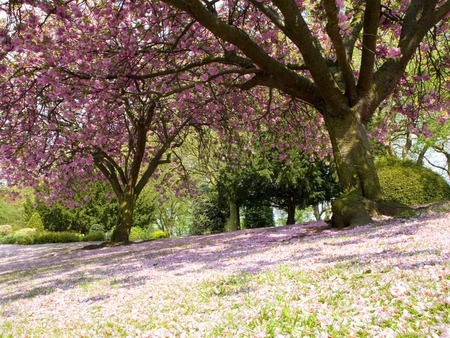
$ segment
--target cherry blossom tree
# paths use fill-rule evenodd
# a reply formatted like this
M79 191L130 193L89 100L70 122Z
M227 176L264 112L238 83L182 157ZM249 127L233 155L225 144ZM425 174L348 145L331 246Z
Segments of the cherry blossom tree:
M2 117L0 123L0 159L2 176L11 184L38 186L42 185L65 199L67 204L77 191L89 190L89 183L100 177L109 183L119 202L118 221L112 236L114 242L128 241L136 201L150 177L157 175L159 165L171 162L170 150L181 145L187 134L206 125L211 126L233 109L224 110L207 87L202 85L196 70L212 62L210 57L199 52L195 54L187 48L195 37L191 18L177 14L167 6L158 6L148 2L137 5L130 2L88 1L74 1L66 3L33 2L17 7L9 7L8 23L2 33L2 65L0 106Z
M345 193L344 197L334 203L333 223L340 226L368 223L373 215L392 213L392 204L383 201L383 196L371 154L366 127L380 105L385 102L400 84L410 61L416 54L419 46L447 56L442 59L440 78L448 80L449 54L448 42L444 50L438 51L434 42L440 36L448 37L450 1L422 0L385 1L377 0L360 1L328 0L319 1L299 0L231 0L227 1L173 0L162 1L188 14L207 29L205 36L211 34L222 40L221 46L224 55L235 55L236 64L247 70L247 75L240 84L243 89L258 86L266 86L278 89L305 102L313 107L323 116L331 141L339 179ZM449 102L430 102L426 105L440 112L443 119L448 118L448 111L443 109Z

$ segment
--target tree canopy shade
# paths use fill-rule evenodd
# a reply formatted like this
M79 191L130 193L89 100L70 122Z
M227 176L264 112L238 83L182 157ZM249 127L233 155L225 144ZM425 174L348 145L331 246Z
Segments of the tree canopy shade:
M419 47L433 51L428 63L438 59L441 78L448 88L449 51L448 36L450 1L422 0L383 1L379 0L358 1L330 0L317 1L299 0L249 0L211 1L189 0L162 0L167 4L187 13L221 41L222 50L225 55L232 53L237 56L242 67L253 70L253 76L241 83L241 87L266 86L276 88L313 106L323 116L331 141L339 179L346 194L339 203L335 203L333 221L336 227L370 222L373 215L387 212L386 203L382 203L383 197L370 149L365 126L372 118L380 104L390 96L401 82L407 70L408 63L414 58ZM443 119L448 118L448 102L428 100L425 108L439 111ZM440 45L444 50L436 50L438 38L447 41Z

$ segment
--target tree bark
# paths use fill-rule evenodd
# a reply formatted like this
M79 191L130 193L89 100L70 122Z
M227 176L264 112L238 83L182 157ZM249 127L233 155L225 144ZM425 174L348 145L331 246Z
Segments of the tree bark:
M374 200L382 199L382 193L378 177L371 152L367 133L365 127L354 112L350 111L337 117L332 117L328 115L324 116L332 145L335 160L340 183L343 189L344 193L357 193L367 198Z
M360 119L361 114L353 109L343 113L323 114L332 145L339 180L344 192L342 196L334 201L332 205L333 216L332 220L333 226L340 228L348 226L354 226L372 223L372 218L381 214L391 216L405 211L410 208L401 204L384 200L381 188L371 152L367 133L364 125Z
M126 191L123 195L119 197L119 205L117 223L112 234L111 241L117 243L122 242L126 243L129 242L129 237L131 228L133 225L135 198L135 194L131 191Z
M320 221L321 219L321 213L319 207L319 205L318 204L313 206L313 213L316 221Z
M379 214L376 205L376 201L381 201L383 196L377 173L371 153L366 130L357 113L351 110L342 113L338 112L330 112L333 114L324 114L325 121L329 134L332 145L337 172L339 180L344 192L343 196L334 201L332 208L333 210L333 216L332 221L334 226L339 227L366 224L371 222L373 217Z
M230 213L229 218L226 224L226 231L231 231L240 230L240 216L239 207L237 203L231 200L229 200L229 205Z
M289 198L287 208L287 218L286 225L296 224L295 223L295 212L296 206L293 198Z

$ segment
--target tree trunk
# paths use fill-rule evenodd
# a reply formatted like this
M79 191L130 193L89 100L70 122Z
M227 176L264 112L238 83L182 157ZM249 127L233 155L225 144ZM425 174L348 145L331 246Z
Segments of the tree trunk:
M131 228L133 225L133 216L134 212L135 196L133 192L129 191L123 194L123 196L119 197L119 204L117 222L116 226L112 234L111 241L116 243L121 242L125 243L129 242L129 237Z
M240 218L239 207L235 201L229 200L229 205L230 213L229 218L226 224L226 229L224 230L229 231L240 230Z
M420 152L418 156L417 162L416 160L417 165L423 166L424 165L424 161L425 155L429 148L428 146L424 146Z
M313 213L316 221L320 221L321 219L321 214L322 214L319 208L319 204L317 204L313 206Z
M295 212L296 206L293 198L289 198L288 200L287 211L287 218L286 225L296 224L295 223Z
M381 201L383 196L369 145L367 133L364 126L357 115L352 110L336 117L325 114L324 117L332 145L337 172L344 194L333 202L332 208L333 212L332 222L335 227L341 227L365 224L372 222L372 217L377 215L378 211L376 201Z
M323 114L330 137L339 180L344 192L342 196L334 201L332 205L333 214L332 219L333 226L338 227L354 226L366 224L372 222L372 218L381 214L391 216L411 209L404 205L394 202L383 200L383 195L371 152L366 129L355 111L349 111L343 114L337 115Z

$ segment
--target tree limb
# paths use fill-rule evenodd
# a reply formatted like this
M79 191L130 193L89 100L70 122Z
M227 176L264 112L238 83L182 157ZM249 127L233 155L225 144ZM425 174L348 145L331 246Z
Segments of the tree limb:
M363 28L362 55L361 59L360 74L358 84L359 97L364 96L371 88L373 81L375 61L376 59L376 44L380 13L381 5L381 0L367 0L364 17Z
M285 65L269 56L246 32L221 20L204 6L200 0L163 0L164 2L188 13L196 19L201 24L216 36L236 46L261 69L285 85L299 88L298 92L299 98L306 102L310 102L312 104L316 104L320 101L320 97L317 92L317 87L313 85L311 81L305 77L300 75L289 69Z
M357 92L352 70L349 61L346 48L342 37L340 33L339 20L338 15L339 11L334 0L325 0L324 3L328 21L326 27L326 31L332 42L335 50L339 67L346 85L346 90L349 96L351 105L356 102L357 96Z

